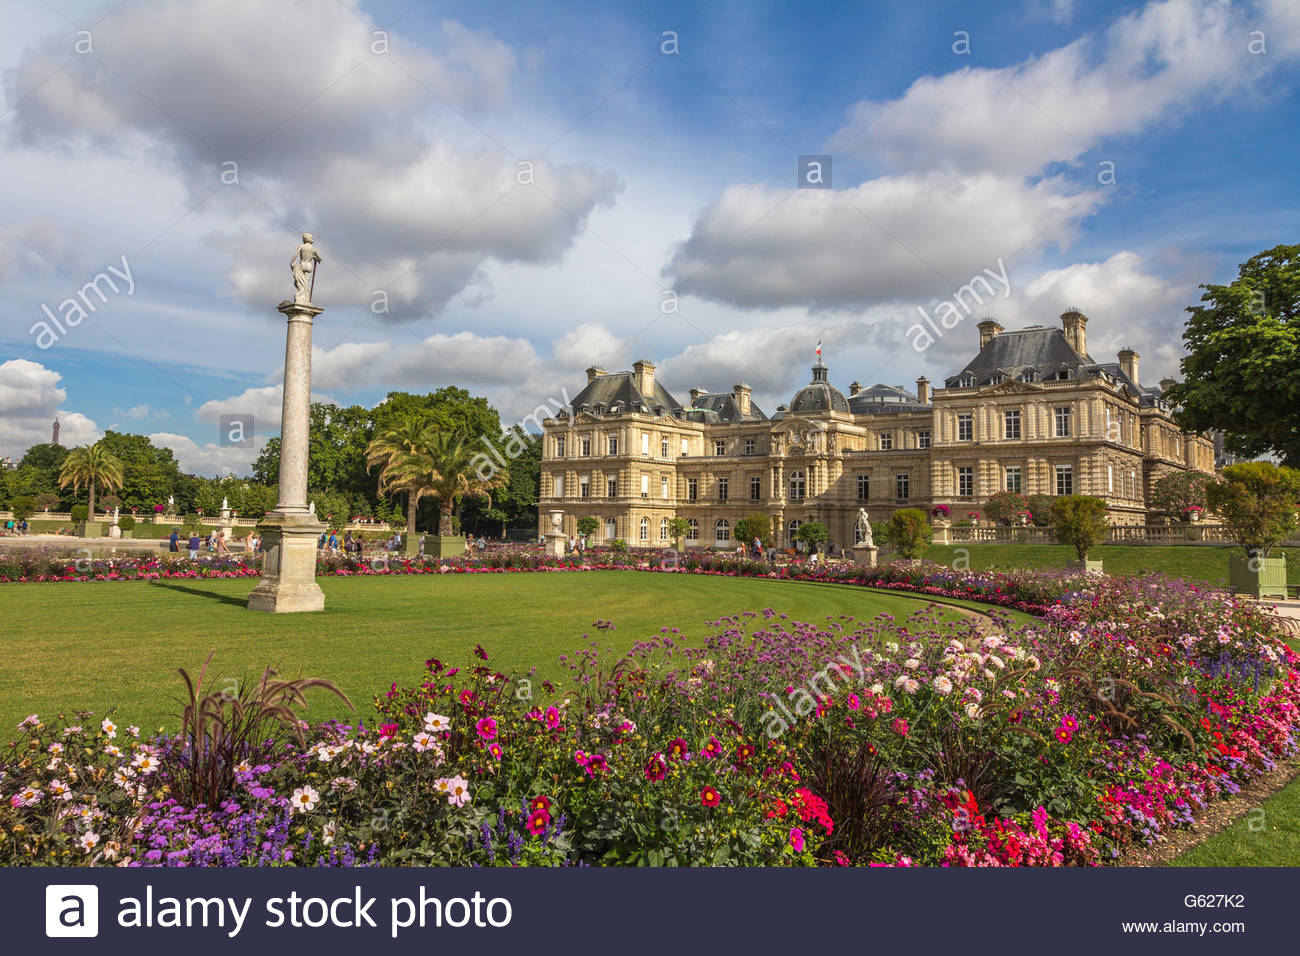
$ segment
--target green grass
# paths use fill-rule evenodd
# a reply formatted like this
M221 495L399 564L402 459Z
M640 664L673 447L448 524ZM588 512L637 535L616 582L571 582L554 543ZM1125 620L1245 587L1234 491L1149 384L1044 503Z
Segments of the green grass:
M1224 830L1179 856L1167 865L1182 867L1252 866L1294 867L1300 864L1300 788L1299 777L1259 807L1251 810Z
M1089 556L1103 560L1107 573L1122 575L1156 572L1214 583L1227 582L1229 556L1237 551L1231 548L1190 545L1108 545L1097 548ZM972 543L944 546L933 545L924 553L927 560L971 570L1060 567L1077 558L1072 547L1061 545L999 543ZM1275 555L1286 554L1288 582L1300 585L1300 548L1286 548L1273 551Z
M884 611L902 619L925 605L920 600L856 588L706 576L664 575L629 572L588 572L319 579L327 601L325 614L267 615L246 611L244 602L255 581L250 579L2 585L5 625L0 642L0 734L33 711L47 718L57 711L118 709L119 720L149 729L175 725L175 696L183 689L176 667L196 673L209 651L217 652L209 675L218 690L226 678L246 679L272 663L288 676L317 676L334 680L352 699L362 717L372 717L371 698L391 685L416 681L427 657L463 664L479 642L507 674L537 668L541 676L559 677L558 656L585 647L584 634L620 651L670 625L681 629L683 640L699 640L712 632L706 623L723 615L771 607L795 620L816 621L843 614L868 618ZM308 716L321 719L346 713L327 695L320 695ZM612 620L618 629L601 633L590 626L597 620Z

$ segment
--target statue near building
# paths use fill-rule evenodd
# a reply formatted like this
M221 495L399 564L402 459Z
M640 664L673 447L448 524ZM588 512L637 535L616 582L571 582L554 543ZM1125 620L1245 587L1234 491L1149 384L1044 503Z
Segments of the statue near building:
M867 547L875 547L872 528L866 508L859 508L857 519L855 524L856 536L860 545Z

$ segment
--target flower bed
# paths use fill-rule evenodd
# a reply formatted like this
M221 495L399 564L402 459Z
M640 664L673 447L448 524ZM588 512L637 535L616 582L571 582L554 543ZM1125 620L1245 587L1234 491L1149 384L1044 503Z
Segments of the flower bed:
M798 624L768 610L721 619L702 646L683 647L669 628L615 660L591 648L567 661L561 686L492 669L483 650L463 670L432 659L414 687L393 686L375 698L376 719L309 727L300 741L294 724L200 748L178 735L145 740L109 719L26 720L0 763L0 864L368 865L744 864L1093 865L1196 821L1210 803L1296 753L1300 720L1300 658L1282 642L1265 612L1227 594L1161 578L1091 580L1089 589L1065 591L1040 620L1016 633L983 634L970 625L944 624L928 609L901 623L887 617ZM924 580L921 587L990 587L1043 596L1076 583L1061 575ZM210 706L231 716L218 693Z

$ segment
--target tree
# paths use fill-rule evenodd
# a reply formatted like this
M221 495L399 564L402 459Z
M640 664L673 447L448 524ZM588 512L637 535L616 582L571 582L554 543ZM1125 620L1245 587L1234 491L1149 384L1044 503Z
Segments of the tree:
M1161 477L1152 485L1151 508L1154 512L1173 517L1185 517L1194 508L1204 509L1207 504L1207 488L1214 479L1210 475L1196 471L1175 471Z
M183 490L180 469L171 449L156 447L147 436L121 433L109 429L99 443L123 464L123 479L120 496L122 507L151 510L153 505L164 503L171 494L180 498Z
M91 446L82 446L72 450L64 460L59 473L59 484L61 488L71 485L75 494L84 485L88 490L88 512L92 521L94 514L96 484L108 491L121 489L123 478L123 463L109 452L101 442Z
M1105 501L1097 497L1080 495L1055 497L1052 506L1052 514L1056 539L1060 543L1074 546L1079 561L1086 561L1089 550L1106 539L1110 530L1106 518L1108 507Z
M439 500L439 534L445 536L453 533L452 515L461 497L482 496L490 497L491 490L504 478L499 474L486 479L478 477L474 463L475 450L463 437L453 432L434 432L423 448L432 470L428 477L427 492Z
M1034 494L1027 497L1028 509L1031 513L1031 523L1037 527L1046 527L1052 523L1052 509L1053 497L1045 494Z
M680 516L670 519L668 528L670 537L674 540L675 546L678 551L682 550L682 544L683 540L690 531L690 524L688 519Z
M584 538L590 538L599 529L599 520L597 517L588 515L578 519L576 523L576 527L578 534Z
M10 508L16 521L23 521L30 517L36 509L36 501L30 496L20 495L12 499L10 503Z
M1027 511L1031 511L1028 499L1019 493L1007 491L999 491L989 497L985 504L985 514L992 520L1001 525L1018 525L1022 514Z
M796 533L796 539L804 542L812 550L829 539L829 530L826 525L820 522L811 521L801 524Z
M902 557L909 559L919 558L932 539L933 530L925 512L915 508L907 508L896 511L885 525L883 539L897 550Z
M1249 458L1275 452L1287 466L1300 466L1300 245L1280 245L1256 255L1240 266L1238 278L1229 285L1203 285L1202 305L1193 306L1182 338L1189 355L1181 362L1186 381L1172 387L1166 397L1180 406L1176 416L1182 426L1191 430L1223 430L1228 450Z
M416 509L420 500L429 490L428 483L433 469L426 449L432 438L432 429L428 422L413 414L392 424L372 440L367 449L365 459L368 467L381 466L378 478L380 492L403 493L407 496L406 534L409 541L416 529Z
M770 516L764 515L751 515L743 517L736 522L733 531L735 540L745 543L748 547L757 537L765 548L771 548L774 542L773 522Z
M1251 462L1229 466L1223 470L1223 479L1208 486L1208 499L1211 509L1220 514L1249 557L1266 557L1271 549L1286 540L1296 528L1296 511L1300 504L1300 471L1263 462Z

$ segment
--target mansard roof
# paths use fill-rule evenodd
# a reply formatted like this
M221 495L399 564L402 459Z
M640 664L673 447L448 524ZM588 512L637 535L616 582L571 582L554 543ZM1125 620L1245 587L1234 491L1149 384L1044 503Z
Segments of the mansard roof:
M878 383L869 387L852 393L847 400L851 412L855 414L890 414L908 411L928 411L930 407L920 401L919 397L907 391L902 387Z
M587 384L570 402L574 412L588 412L594 414L614 414L632 412L657 413L676 414L682 410L681 404L656 380L653 389L653 395L647 396L637 386L634 373L629 371L599 375Z
M769 417L751 400L749 414L742 414L734 392L715 394L700 391L694 398L691 406L685 409L685 416L690 420L725 423L766 421ZM704 413L712 413L710 417L695 417L691 415L692 409Z
M946 386L953 387L963 380L973 376L975 386L991 385L999 378L1020 378L1026 370L1035 372L1038 380L1054 378L1059 371L1067 370L1072 373L1070 377L1081 377L1080 372L1094 364L1090 356L1080 356L1068 342L1061 329L1037 326L1001 332L994 338L958 373L946 379Z

